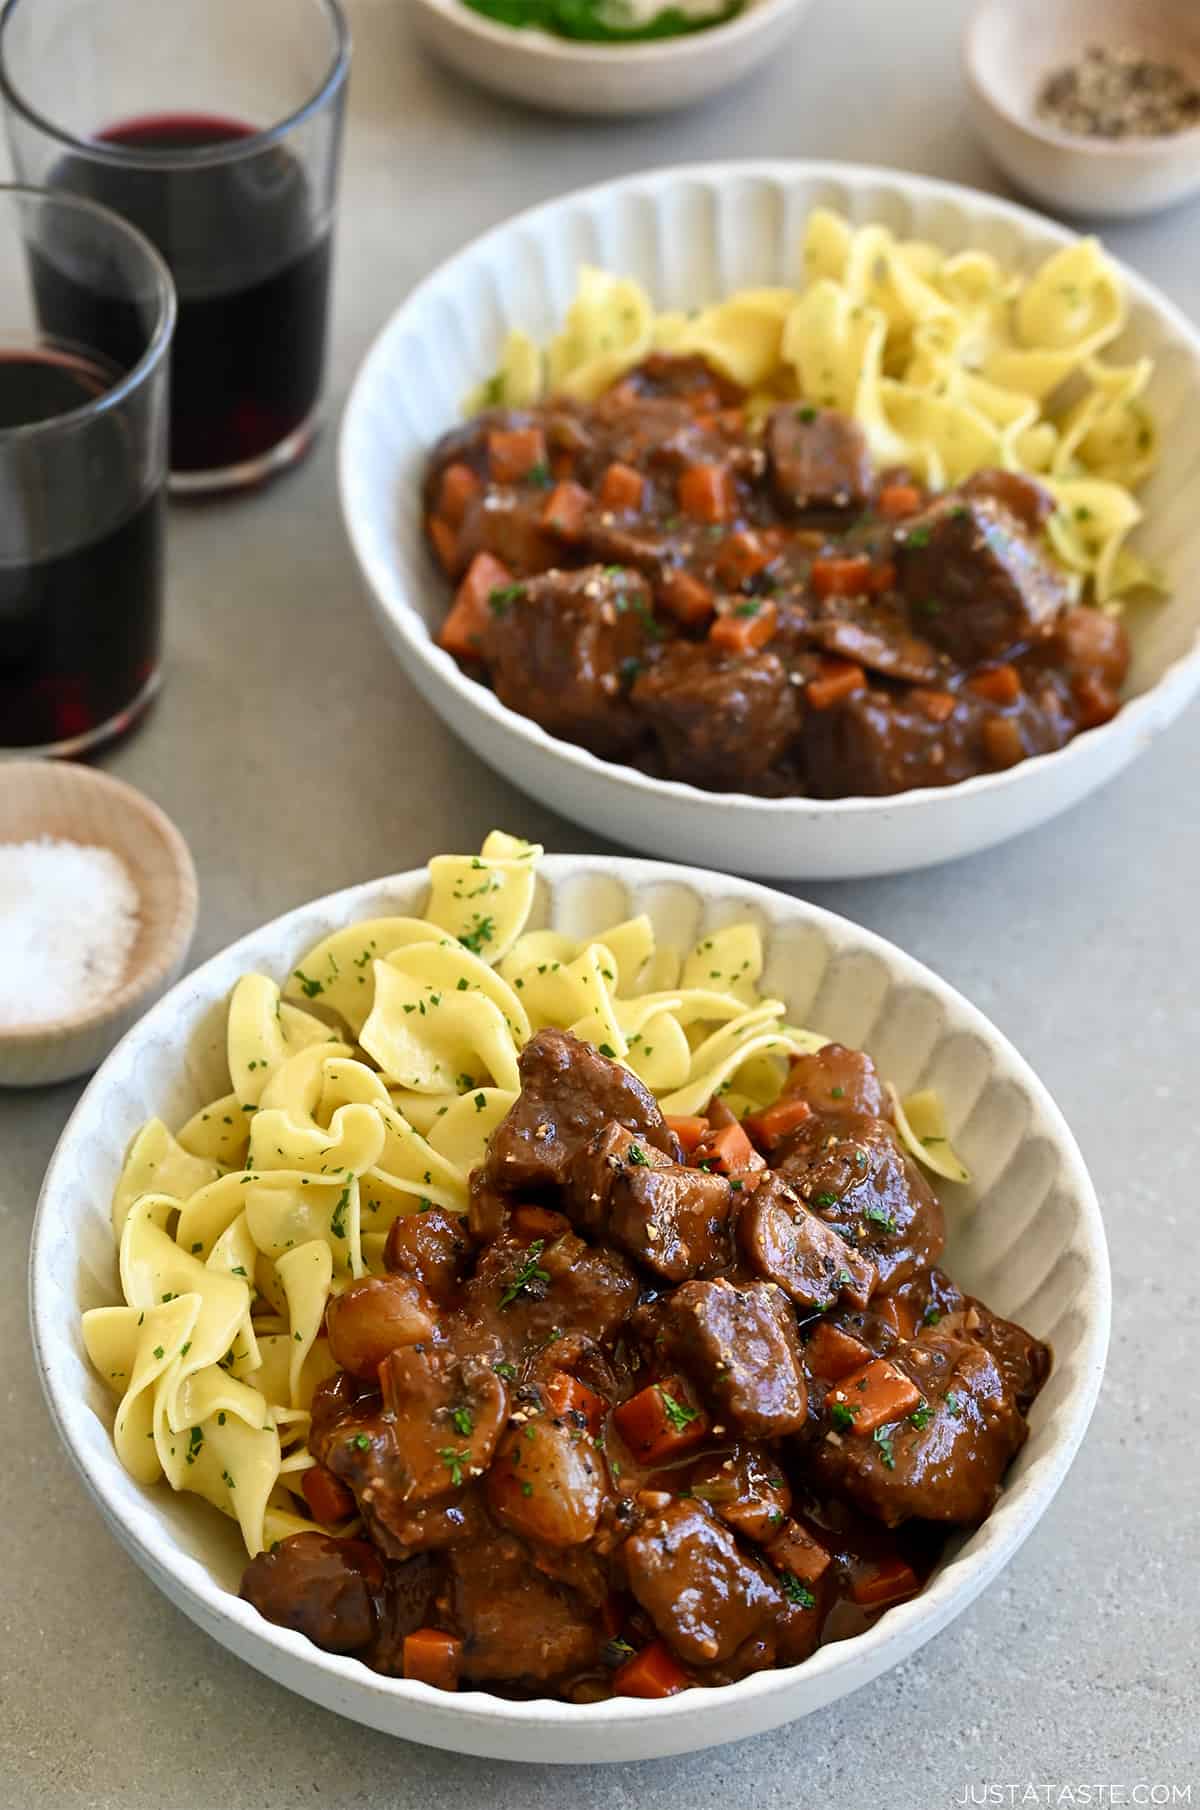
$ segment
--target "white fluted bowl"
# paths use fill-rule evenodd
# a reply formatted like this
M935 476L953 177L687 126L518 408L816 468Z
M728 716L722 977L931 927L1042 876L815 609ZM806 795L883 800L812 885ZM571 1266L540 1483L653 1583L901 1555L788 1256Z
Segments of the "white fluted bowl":
M601 760L504 707L489 689L464 675L432 638L448 606L447 589L423 545L420 502L422 470L431 444L459 418L462 398L495 367L506 331L518 325L544 341L556 330L574 291L581 262L639 277L662 308L691 308L742 287L795 281L803 221L816 205L837 208L859 224L873 219L951 250L980 246L1012 266L1031 267L1070 236L1036 214L974 191L899 172L831 164L779 162L706 165L642 174L562 198L499 227L456 256L415 289L378 337L355 382L340 432L340 484L344 519L380 623L410 678L455 733L501 774L568 817L621 843L658 855L769 877L823 879L901 872L977 851L1045 821L1075 803L1123 769L1200 689L1200 519L1190 500L1200 482L1200 335L1162 295L1129 270L1130 323L1109 352L1118 363L1147 353L1157 361L1148 399L1162 426L1162 467L1141 495L1148 515L1137 544L1172 580L1170 600L1130 616L1135 655L1125 706L1114 720L1058 751L951 787L917 789L891 797L826 800L719 795Z
M852 1640L824 1647L800 1667L760 1673L723 1689L696 1689L656 1704L627 1699L579 1707L549 1700L516 1703L473 1690L450 1697L418 1683L384 1678L264 1620L235 1594L244 1558L236 1528L199 1499L137 1486L118 1462L111 1443L112 1403L82 1350L80 1312L118 1299L108 1205L129 1138L151 1114L174 1125L225 1089L224 1006L233 982L250 968L285 977L303 951L335 928L363 917L420 912L428 886L423 871L368 883L300 907L233 945L176 986L121 1043L83 1094L52 1159L39 1201L31 1256L31 1310L38 1365L54 1420L100 1511L129 1553L179 1608L232 1652L302 1696L385 1732L470 1755L563 1762L631 1760L689 1751L768 1729L828 1704L907 1657L966 1607L1010 1559L1047 1507L1071 1463L1096 1402L1107 1346L1111 1300L1107 1250L1096 1197L1075 1142L1045 1088L1001 1033L940 978L877 936L818 908L734 879L642 861L553 856L541 868L533 920L581 937L639 911L650 913L660 939L683 949L712 926L750 915L762 928L766 953L763 988L786 1001L790 1018L867 1049L901 1090L935 1085L945 1100L951 1135L975 1176L969 1187L943 1187L949 1235L947 1268L959 1283L1054 1346L1054 1369L1030 1416L1031 1433L986 1524L949 1549L925 1591Z

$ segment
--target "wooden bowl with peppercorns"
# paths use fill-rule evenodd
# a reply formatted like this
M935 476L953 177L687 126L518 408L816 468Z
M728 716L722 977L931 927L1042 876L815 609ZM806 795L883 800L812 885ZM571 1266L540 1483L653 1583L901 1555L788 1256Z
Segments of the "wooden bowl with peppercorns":
M1200 11L1191 0L981 0L967 25L962 48L977 129L995 161L1022 190L1058 211L1110 218L1133 217L1177 204L1200 190Z

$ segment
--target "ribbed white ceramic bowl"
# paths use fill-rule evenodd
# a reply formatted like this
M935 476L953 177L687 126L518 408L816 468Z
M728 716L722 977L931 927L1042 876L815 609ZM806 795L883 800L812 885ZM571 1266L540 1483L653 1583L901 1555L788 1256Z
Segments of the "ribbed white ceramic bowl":
M767 952L764 987L787 1002L791 1018L868 1049L901 1090L933 1084L944 1097L953 1139L974 1173L970 1187L943 1189L949 1227L948 1269L961 1284L1054 1345L1055 1368L1031 1415L1031 1434L988 1521L950 1553L922 1596L890 1611L864 1636L824 1648L800 1668L762 1673L727 1689L690 1691L668 1701L571 1706L550 1700L516 1703L469 1690L451 1698L420 1684L385 1679L263 1620L235 1595L243 1559L236 1528L198 1499L136 1486L119 1464L110 1442L112 1403L85 1360L79 1329L80 1311L117 1298L108 1204L126 1144L140 1123L155 1113L173 1125L229 1086L223 1058L224 1005L235 979L250 968L284 977L304 950L334 928L363 917L421 911L427 887L423 872L362 885L294 910L234 945L186 978L126 1037L85 1091L50 1163L38 1208L31 1257L32 1324L40 1372L55 1421L99 1508L123 1545L178 1607L229 1649L298 1694L376 1728L447 1749L478 1755L562 1762L629 1760L689 1751L773 1727L834 1701L909 1655L966 1607L1011 1557L1051 1501L1084 1434L1099 1387L1108 1340L1110 1289L1106 1244L1096 1197L1073 1138L1038 1078L989 1022L938 977L878 937L825 911L738 880L647 862L554 856L542 864L534 919L580 937L644 909L664 942L686 948L708 927L750 916L761 926Z
M500 773L580 824L654 854L771 877L834 878L904 871L976 851L1048 819L1117 774L1200 688L1200 519L1191 500L1200 481L1200 336L1166 299L1130 271L1131 321L1111 352L1118 361L1147 352L1157 361L1149 398L1162 427L1162 468L1142 494L1148 517L1137 544L1169 571L1171 600L1130 620L1136 655L1125 707L1114 721L1056 753L949 788L923 789L887 798L766 800L656 780L547 735L464 674L431 638L447 607L446 584L430 563L420 527L420 479L429 445L458 419L464 395L494 368L505 333L516 325L545 340L557 329L585 261L639 277L662 308L695 306L741 287L795 280L801 229L810 209L821 204L951 248L982 247L1017 268L1031 265L1069 238L1063 230L1025 210L970 190L892 171L808 163L703 165L634 176L552 202L492 231L418 286L380 334L356 380L344 417L339 454L342 505L352 543L384 630L415 685L455 732Z
M544 110L588 116L633 116L665 112L694 104L728 88L767 60L795 25L812 0L749 0L743 11L729 22L679 37L635 44L587 43L532 29L517 30L490 20L458 0L409 0L414 27L425 46L457 73L505 97Z

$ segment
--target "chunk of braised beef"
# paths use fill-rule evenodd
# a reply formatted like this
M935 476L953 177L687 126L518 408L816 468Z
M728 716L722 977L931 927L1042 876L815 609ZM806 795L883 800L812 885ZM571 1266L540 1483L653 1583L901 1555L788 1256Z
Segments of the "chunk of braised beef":
M474 1680L527 1680L545 1682L596 1664L606 1636L589 1607L540 1571L518 1537L494 1528L469 1548L457 1549L449 1554L450 1575L443 1600L446 1620L456 1627L463 1641L462 1676Z
M761 1544L769 1541L782 1525L790 1509L792 1497L788 1480L777 1460L759 1445L739 1441L732 1448L705 1455L689 1471L688 1487L693 1498L703 1501L737 1534Z
M655 736L667 776L722 791L755 790L790 749L801 723L796 690L780 657L768 648L750 654L728 654L710 642L675 641L635 680L631 702Z
M287 1537L268 1550L261 1551L247 1564L239 1594L269 1621L302 1634L323 1650L335 1653L363 1653L373 1643L387 1574L383 1559L369 1542L358 1539L339 1539L317 1532L304 1532Z
M621 391L633 397L668 397L680 399L705 410L736 405L746 395L742 387L699 356L652 353L623 376L620 382Z
M807 1415L807 1394L794 1316L783 1293L770 1282L736 1283L724 1277L705 1281L690 1281L673 1290L653 1312L655 1332L653 1347L656 1364L682 1367L711 1409L714 1421L751 1440L778 1438L804 1427Z
M1065 580L1010 510L990 496L963 497L948 494L906 522L896 541L901 586L928 640L965 666L1005 659L1050 627L1069 595Z
M852 1113L879 1118L890 1118L891 1114L886 1093L873 1060L865 1051L852 1049L830 1041L817 1050L793 1057L782 1092L784 1098L802 1098L818 1113L848 1114Z
M451 1350L426 1346L395 1350L380 1368L380 1381L385 1415L394 1432L399 1462L397 1484L405 1502L427 1501L458 1491L489 1466L508 1411L508 1392L503 1378L488 1364L472 1356L459 1357Z
M774 408L768 418L765 435L769 474L775 497L781 505L798 513L814 510L861 508L870 493L872 478L870 455L863 431L853 419L835 411L787 402Z
M1054 512L1057 505L1054 496L1045 486L1029 476L999 468L986 468L973 473L959 488L963 496L989 498L1005 507L1029 533L1034 533L1042 528Z
M995 1360L1022 1413L1027 1413L1049 1374L1051 1363L1050 1347L1020 1326L995 1314L982 1302L971 1297L961 1298L957 1309L941 1313L936 1323L939 1333L975 1339L986 1348Z
M972 1526L986 1517L996 1498L1006 1468L1027 1437L1028 1427L996 1357L974 1338L964 1338L938 1327L928 1329L888 1360L909 1376L921 1398L905 1416L862 1433L844 1425L838 1430L827 1417L827 1433L809 1449L809 1473L816 1484L846 1497L861 1510L891 1527L913 1518ZM852 1376L839 1386L852 1401L855 1381Z
M954 784L981 771L1000 770L1065 745L1077 727L1061 678L1050 672L1023 672L1033 683L1021 690L1014 704L1002 706L963 687L953 691L886 691L874 686L857 691L829 709L806 712L803 745L810 790L814 796L883 796L919 788Z
M948 665L927 640L913 631L908 611L898 598L831 597L822 602L819 614L808 624L807 638L824 653L846 659L890 679L907 681L920 686L936 686L944 677Z
M402 1677L404 1673L404 1643L407 1636L430 1623L433 1601L439 1580L438 1561L424 1551L402 1562L387 1563L384 1589L378 1604L378 1615L375 1639L370 1651L369 1662L372 1668L387 1676Z
M679 1282L725 1264L730 1260L728 1228L733 1196L729 1180L721 1175L670 1163L667 1167L623 1167L614 1177L609 1196L609 1235L621 1249L666 1282Z
M771 1622L782 1607L782 1595L764 1566L744 1552L729 1529L702 1502L674 1499L651 1511L619 1550L629 1588L665 1641L683 1662L707 1665L725 1661Z
M904 1149L893 1127L886 1120L856 1115L815 1115L788 1137L775 1156L773 1166L805 1205L829 1226L863 1259L875 1264L881 1289L891 1290L939 1260L945 1239L942 1209L928 1182Z
M653 1095L637 1077L567 1031L543 1029L527 1043L519 1058L521 1094L490 1139L484 1170L486 1182L507 1194L565 1187L574 1158L598 1131L613 1120L669 1157L676 1158L682 1153Z
M628 756L645 737L645 726L628 699L628 684L655 635L650 588L639 573L598 565L571 572L552 568L494 595L482 648L499 701L539 724L546 731L609 757Z
M548 1242L508 1232L485 1248L463 1292L462 1320L480 1347L493 1353L495 1359L518 1368L530 1353L557 1340L566 1328L601 1345L612 1339L636 1302L639 1285L634 1272L619 1253L603 1247L591 1247L570 1231Z
M589 1233L602 1231L610 1217L610 1197L615 1180L625 1168L647 1167L667 1168L672 1166L671 1159L653 1145L639 1139L623 1125L612 1121L602 1127L574 1157L570 1166L564 1203L573 1222Z
M435 1206L426 1210L396 1218L389 1230L384 1250L384 1265L391 1272L410 1276L421 1285L433 1300L444 1307L452 1304L468 1262L471 1246L464 1217Z
M736 1226L738 1246L750 1272L775 1285L804 1312L824 1311L841 1299L865 1308L878 1278L875 1264L803 1203L780 1174L771 1174L740 1205Z

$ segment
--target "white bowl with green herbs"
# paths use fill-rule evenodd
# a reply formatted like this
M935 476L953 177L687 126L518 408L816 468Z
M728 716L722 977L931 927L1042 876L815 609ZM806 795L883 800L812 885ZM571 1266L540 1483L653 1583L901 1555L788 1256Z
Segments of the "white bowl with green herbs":
M694 104L732 85L772 55L812 0L410 0L414 28L425 47L455 72L507 98L549 111L615 117L667 111Z

